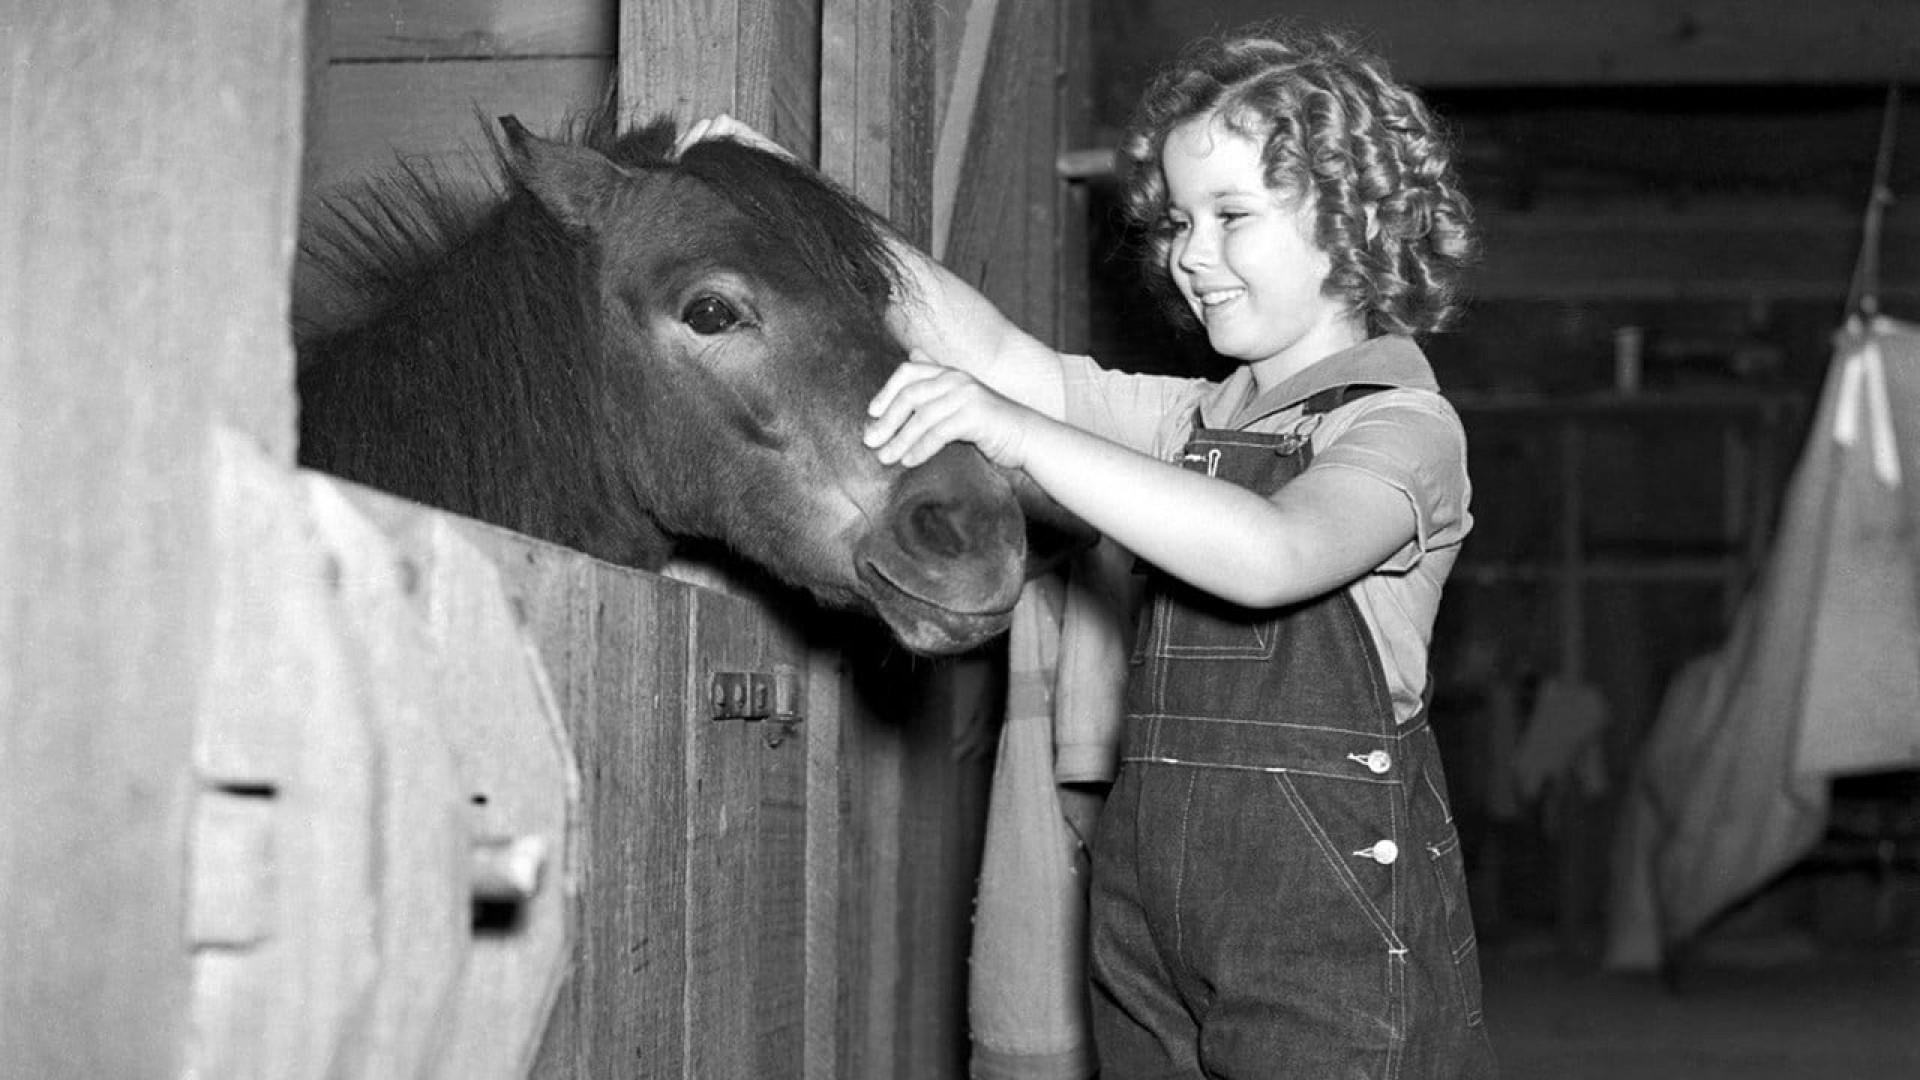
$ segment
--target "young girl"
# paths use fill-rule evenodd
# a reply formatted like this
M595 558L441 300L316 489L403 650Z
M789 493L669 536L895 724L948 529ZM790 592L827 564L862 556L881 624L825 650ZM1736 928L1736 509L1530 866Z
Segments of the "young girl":
M1379 61L1335 35L1273 26L1192 47L1146 90L1123 153L1129 210L1151 233L1149 272L1180 321L1202 327L1215 351L1242 364L1225 382L1121 374L1053 351L1017 329L973 289L903 245L919 296L896 310L898 332L916 351L873 400L867 441L883 460L912 467L955 439L1028 474L1054 498L1137 556L1151 583L1129 670L1122 766L1093 838L1090 910L1094 1032L1102 1080L1142 1077L1479 1077L1493 1074L1461 856L1426 710L1428 642L1442 586L1471 525L1464 433L1412 335L1440 329L1456 311L1455 277L1471 253L1470 215L1428 111Z

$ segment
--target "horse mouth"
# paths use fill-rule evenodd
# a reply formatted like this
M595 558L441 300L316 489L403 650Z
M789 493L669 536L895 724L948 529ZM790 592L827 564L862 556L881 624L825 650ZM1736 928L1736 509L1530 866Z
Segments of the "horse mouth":
M1009 626L1020 589L1013 588L1005 602L977 609L956 608L906 586L871 560L861 560L857 573L868 600L902 645L924 655L947 655L965 652L1004 632Z

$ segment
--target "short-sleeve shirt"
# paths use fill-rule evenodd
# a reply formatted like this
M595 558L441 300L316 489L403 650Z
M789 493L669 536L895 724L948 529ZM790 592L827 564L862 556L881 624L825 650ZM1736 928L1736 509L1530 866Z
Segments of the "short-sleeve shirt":
M1370 629L1380 656L1397 718L1405 722L1420 711L1427 685L1429 644L1442 589L1472 524L1465 433L1457 413L1442 395L1425 356L1410 337L1384 335L1330 356L1264 394L1258 394L1250 369L1242 368L1223 381L1129 374L1102 369L1087 357L1063 357L1066 419L1075 425L1168 462L1177 462L1198 417L1209 427L1272 434L1309 430L1313 453L1308 469L1344 468L1358 471L1389 485L1406 498L1415 518L1415 537L1382 564L1348 587ZM1330 387L1349 384L1383 385L1390 388L1357 398L1312 421L1303 414L1308 397Z

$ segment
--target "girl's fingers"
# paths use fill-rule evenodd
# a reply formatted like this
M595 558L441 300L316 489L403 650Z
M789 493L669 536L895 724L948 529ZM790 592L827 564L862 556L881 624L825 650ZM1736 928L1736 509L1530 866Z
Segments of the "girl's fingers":
M876 447L876 455L885 464L899 464L910 468L923 463L953 439L946 431L951 412L944 401L936 401L923 408L913 409L891 435Z
M931 446L927 445L931 433L954 412L953 381L959 377L948 371L923 365L903 365L875 399L879 412L863 436L865 444L874 450L884 463L918 464L950 439L938 436Z
M703 118L694 122L679 136L674 147L673 154L676 159L684 154L688 148L706 138L713 123L712 118Z
M791 151L748 125L725 113L720 113L696 122L677 145L677 152L683 152L685 148L696 142L708 139L728 139L789 160L797 160Z
M902 391L908 387L937 377L946 370L937 366L910 360L897 367L880 390L869 402L867 411L870 417L881 418L890 410Z

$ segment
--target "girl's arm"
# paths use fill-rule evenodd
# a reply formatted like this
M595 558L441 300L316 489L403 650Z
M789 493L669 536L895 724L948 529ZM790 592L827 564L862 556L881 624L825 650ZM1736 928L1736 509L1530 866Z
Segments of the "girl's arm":
M895 300L888 314L889 326L916 359L965 371L1004 396L1056 420L1064 416L1065 400L1060 355L1011 321L981 293L932 258L897 236L889 233L889 245L897 261L907 272L910 295Z
M903 365L873 402L867 441L884 461L916 466L950 441L971 441L999 465L1022 469L1054 499L1129 550L1193 586L1245 607L1270 607L1305 600L1348 583L1379 566L1415 536L1415 515L1406 496L1385 482L1353 469L1308 470L1269 499L1228 482L1169 465L1061 422L1000 395L961 372L926 364Z

